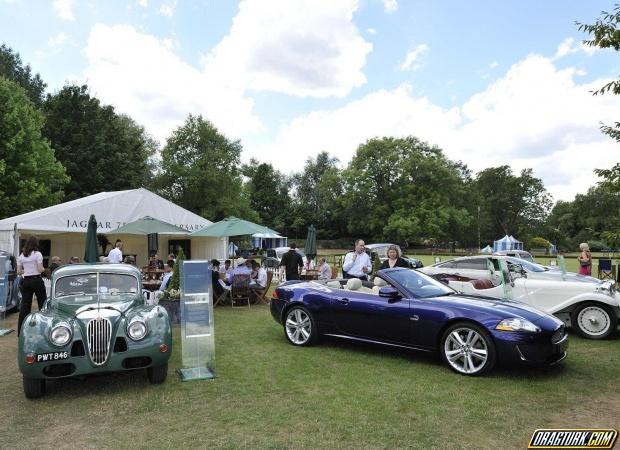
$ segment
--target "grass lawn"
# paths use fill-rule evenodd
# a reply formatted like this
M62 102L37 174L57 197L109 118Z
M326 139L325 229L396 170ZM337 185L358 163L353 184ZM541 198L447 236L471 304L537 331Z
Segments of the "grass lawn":
M48 384L48 395L41 400L25 400L15 356L17 341L15 333L0 338L0 412L0 448L241 448L525 448L534 429L545 427L618 427L620 407L618 376L620 369L620 338L590 342L571 335L569 357L560 365L549 368L500 368L483 378L469 378L452 373L432 355L325 339L312 348L295 348L286 342L281 328L272 319L266 305L247 309L215 308L217 379L182 383L173 371L180 363L180 346L175 347L166 384L152 387L143 372L91 377L80 380L59 380ZM7 323L14 326L17 318L13 313ZM176 328L175 343L180 335Z

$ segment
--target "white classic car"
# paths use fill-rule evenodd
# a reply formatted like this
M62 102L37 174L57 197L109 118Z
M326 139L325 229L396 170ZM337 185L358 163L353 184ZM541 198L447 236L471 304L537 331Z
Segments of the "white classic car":
M584 337L594 339L603 339L615 332L620 314L620 296L616 291L614 281L600 281L595 278L548 269L540 265L515 258L495 255L459 258L418 269L447 283L455 290L466 293L493 297L508 298L526 303L552 314L558 317ZM507 267L506 271L502 271L502 266Z

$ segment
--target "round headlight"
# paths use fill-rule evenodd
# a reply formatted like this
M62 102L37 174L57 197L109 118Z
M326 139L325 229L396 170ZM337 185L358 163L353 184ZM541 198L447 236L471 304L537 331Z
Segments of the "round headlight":
M139 340L143 338L146 334L147 330L146 325L143 321L139 320L135 320L129 324L128 329L128 333L129 337L133 340Z
M50 339L53 344L57 346L65 346L71 339L72 335L71 331L69 327L65 325L58 325L52 329L50 335Z

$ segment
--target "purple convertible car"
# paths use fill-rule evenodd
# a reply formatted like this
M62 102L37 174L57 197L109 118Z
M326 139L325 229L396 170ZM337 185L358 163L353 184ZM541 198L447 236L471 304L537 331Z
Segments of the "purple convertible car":
M439 351L444 362L457 373L473 376L482 374L492 369L496 363L546 365L558 363L567 356L568 337L563 323L549 314L524 304L495 298L461 294L420 272L401 268L379 270L372 283L355 279L301 282L297 281L286 282L276 288L270 306L272 315L277 322L283 325L284 334L290 343L297 346L312 345L323 335L426 351Z

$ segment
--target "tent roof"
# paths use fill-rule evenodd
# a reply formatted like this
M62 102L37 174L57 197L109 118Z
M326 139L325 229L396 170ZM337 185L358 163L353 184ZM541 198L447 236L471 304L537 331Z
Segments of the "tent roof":
M272 238L282 239L286 237L280 235L276 233L256 233L251 236L254 238L265 238L263 239Z
M213 223L143 188L131 190L104 192L12 217L0 220L0 230L12 230L16 223L18 230L36 231L40 233L76 232L85 233L87 228L88 220L91 213L95 213L98 223L97 232L102 233L110 232L129 222L148 216L173 224L192 232Z

